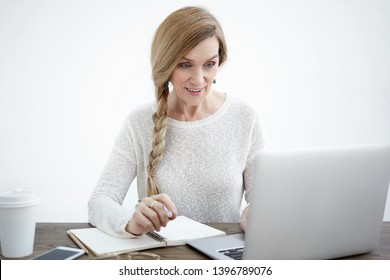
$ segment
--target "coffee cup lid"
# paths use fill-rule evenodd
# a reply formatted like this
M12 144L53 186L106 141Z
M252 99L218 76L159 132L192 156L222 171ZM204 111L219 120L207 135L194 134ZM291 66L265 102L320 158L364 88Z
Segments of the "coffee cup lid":
M0 193L0 208L6 208L25 207L34 205L38 204L40 200L37 193L35 191L22 189L12 189L14 190L10 190L3 192Z

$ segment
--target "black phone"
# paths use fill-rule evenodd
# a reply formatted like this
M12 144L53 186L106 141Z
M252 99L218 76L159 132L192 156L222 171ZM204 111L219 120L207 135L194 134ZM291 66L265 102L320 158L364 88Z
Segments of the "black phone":
M75 259L84 254L86 252L85 251L81 249L62 246L59 246L33 258L33 260L68 260Z

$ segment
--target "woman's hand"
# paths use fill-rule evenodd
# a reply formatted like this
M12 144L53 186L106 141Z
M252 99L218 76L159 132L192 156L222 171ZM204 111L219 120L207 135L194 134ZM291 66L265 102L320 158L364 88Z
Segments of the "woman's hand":
M132 217L126 227L126 231L134 235L139 235L143 234L147 232L155 231L159 231L161 227L165 227L169 221L175 219L177 215L177 211L174 204L167 194L158 194L150 197L146 197L141 200L137 205Z
M248 216L249 210L249 206L247 206L244 210L241 216L240 226L243 231L245 232L247 228Z

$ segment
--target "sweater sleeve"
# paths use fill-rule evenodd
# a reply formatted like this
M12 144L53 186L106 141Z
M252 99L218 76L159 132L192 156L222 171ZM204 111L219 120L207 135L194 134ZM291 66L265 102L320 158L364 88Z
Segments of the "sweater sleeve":
M244 179L245 199L248 207L251 197L251 190L256 186L253 186L254 166L254 159L257 151L261 150L264 145L264 139L259 116L255 108L252 108L254 115L253 124L251 134L249 150L246 166L243 175Z
M129 210L122 206L123 201L132 182L136 176L137 164L133 143L130 131L130 120L128 117L123 125L121 130L116 139L110 155L96 186L89 199L88 206L89 221L92 225L97 227L109 234L120 237L134 237L125 231L125 227L130 219L132 214Z

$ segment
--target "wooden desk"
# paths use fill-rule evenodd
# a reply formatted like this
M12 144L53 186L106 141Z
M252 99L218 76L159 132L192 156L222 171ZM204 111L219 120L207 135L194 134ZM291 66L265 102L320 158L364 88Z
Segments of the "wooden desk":
M91 227L86 223L38 223L36 227L36 232L34 250L32 255L21 259L29 259L57 246L63 246L78 247L67 234L67 230L71 229ZM145 250L144 252L148 252L160 255L161 259L170 260L178 259L183 260L194 260L209 259L208 257L186 245L182 246ZM383 224L381 237L379 247L371 253L349 257L344 259L390 259L390 222L384 222ZM208 224L211 226L222 230L229 234L239 233L242 232L238 224L234 223L222 223L220 224ZM78 259L88 259L87 254ZM2 255L0 259L5 259Z

